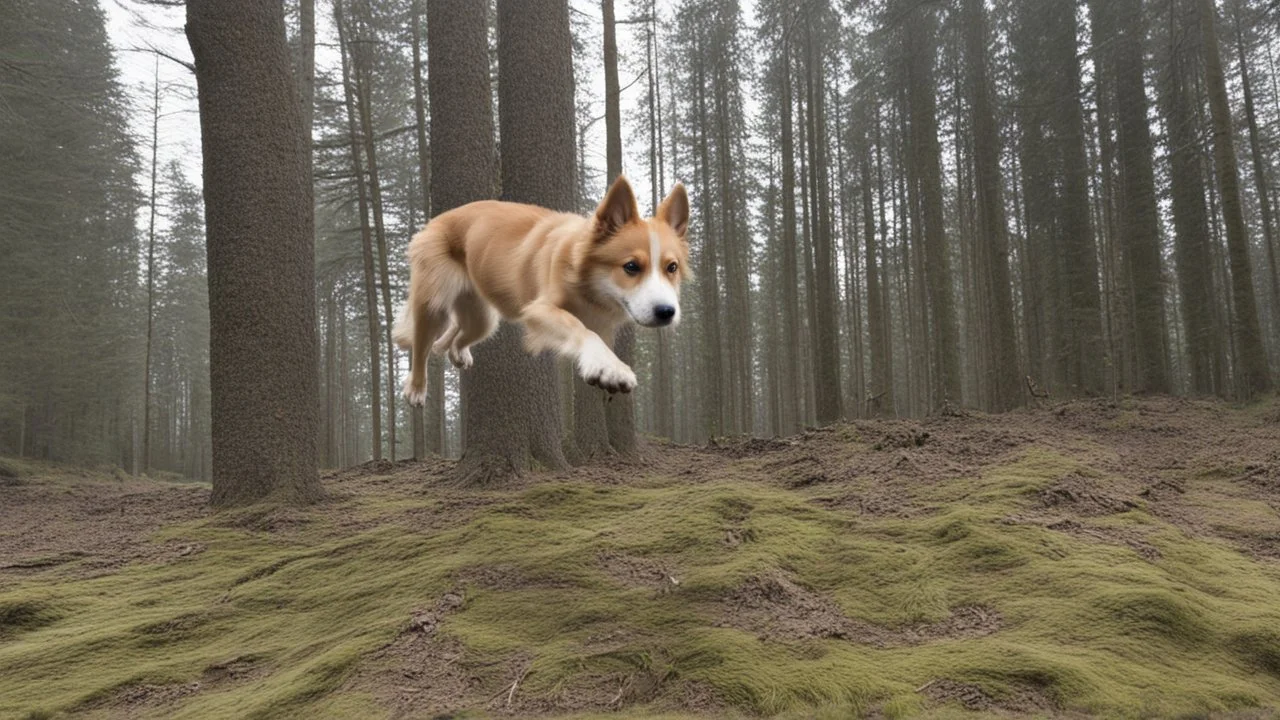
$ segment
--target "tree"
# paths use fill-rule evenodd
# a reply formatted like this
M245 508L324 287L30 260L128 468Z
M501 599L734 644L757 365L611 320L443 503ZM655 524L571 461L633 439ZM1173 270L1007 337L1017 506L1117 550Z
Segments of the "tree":
M347 33L347 21L344 14L342 0L334 0L333 6L341 53L342 83L347 119L352 176L356 184L364 275L365 305L370 359L372 454L374 460L382 460L381 389L381 365L379 359L378 334L377 286L373 245L373 234L369 214L369 186L365 181L365 166L363 156L367 149L361 141L361 131L357 116L357 99L350 72L349 54L345 49L348 44Z
M132 470L138 468L143 369L140 349L144 341L146 308L138 262L144 253L134 219L143 199L133 181L140 164L128 123L128 102L117 75L103 15L95 3L19 1L0 3L0 83L4 120L0 122L0 208L0 285L4 309L0 314L0 452L63 462L110 463Z
M1134 330L1133 349L1136 360L1136 390L1143 392L1168 392L1170 387L1166 357L1167 342L1161 249L1155 191L1152 144L1144 77L1144 57L1145 35L1141 0L1118 0L1111 2L1096 0L1092 3L1095 12L1094 27L1109 29L1108 34L1094 40L1110 50L1108 71L1113 75L1122 202L1120 227L1132 297Z
M1277 259L1276 245L1277 239L1274 224L1272 199L1267 174L1267 164L1264 156L1252 81L1246 49L1245 35L1241 20L1242 0L1235 0L1233 10L1237 52L1254 180L1263 233L1264 248L1268 263L1272 329L1280 337L1280 263Z
M572 380L573 404L573 449L576 463L613 453L614 449L611 444L611 422L622 422L620 417L615 418L616 411L606 413L606 402L611 406L615 403L626 404L628 412L633 406L629 396L622 398L609 397L575 375ZM603 51L605 90L606 185L610 186L622 171L622 154L620 98L614 5L613 0L601 0L603 35ZM628 326L615 339L615 353L630 366L633 362L634 331Z
M613 0L601 0L604 31L604 58L606 89L606 120L607 174L606 183L609 187L622 172L622 155L620 97L614 4ZM633 397L629 394L607 397L605 409L608 446L614 451L626 457L636 452L635 411ZM634 363L635 327L628 324L618 330L615 351L619 358L630 366ZM602 394L593 388L596 405L602 401ZM584 392L584 385L579 378L575 378L579 393ZM578 423L579 450L584 428Z
M805 7L804 28L804 71L806 123L806 136L808 143L808 194L811 208L814 274L813 298L816 322L812 325L811 353L815 388L815 419L822 425L840 420L842 399L838 334L837 290L833 272L836 265L828 187L829 153L825 101L826 33L832 21L827 2L811 3Z
M1021 374L1019 370L1008 259L1007 223L1000 166L1000 139L990 95L987 48L987 23L983 0L964 0L964 13L969 100L973 131L978 233L985 276L981 285L991 296L983 300L985 324L991 335L986 340L990 349L986 367L988 395L982 403L988 410L1003 411L1016 407L1021 399Z
M1203 146L1194 103L1198 102L1195 91L1199 52L1198 10L1185 0L1169 0L1167 65L1159 86L1170 162L1170 183L1175 245L1174 262L1180 293L1183 334L1190 363L1190 390L1200 395L1221 392L1218 381L1225 360L1224 344L1214 321L1213 305L1218 296L1214 284L1205 180L1202 168Z
M146 342L144 356L143 444L141 468L143 472L150 472L152 458L151 446L152 430L151 414L152 404L152 374L155 315L156 237L157 193L160 104L159 56L154 58L155 66L153 92L148 235L146 271L147 316Z
M1232 303L1236 318L1235 331L1240 373L1240 389L1246 398L1267 392L1271 387L1271 377L1257 313L1247 232L1245 227L1234 144L1234 133L1216 27L1216 11L1213 0L1198 0L1200 26L1203 40L1204 72L1212 118L1215 164L1226 232L1232 284Z
M189 0L186 31L195 61L202 138L209 274L213 505L243 505L265 500L304 504L321 498L317 459L318 387L312 198L299 99L290 69L282 5L247 0Z
M500 125L503 151L502 170L503 198L565 210L572 210L575 192L572 56L567 4L563 0L501 1L497 9ZM524 471L536 462L551 468L567 467L561 446L561 422L558 381L552 357L529 357L514 326L504 324L493 338L474 348L475 366L463 374L465 451L457 469L457 479L464 484L488 484ZM477 130L457 127L464 121L483 131L489 125L487 44L484 29L484 2L435 2L436 11L452 8L451 18L440 17L429 4L428 31L429 77L434 112L432 134L443 124L453 136L447 143L433 142L433 183L452 182L457 170L448 170L440 158L483 167L486 150ZM453 206L433 196L433 205L438 211ZM478 189L479 172L470 186ZM479 100L483 80L485 103ZM443 32L458 36L445 41ZM440 53L454 55L446 61Z
M961 402L958 332L955 313L950 256L946 234L937 112L935 69L937 50L937 19L935 10L928 5L907 0L897 3L902 10L898 32L902 35L906 57L906 91L911 131L907 139L911 154L908 170L915 203L919 209L923 246L925 284L929 306L929 335L933 340L930 355L935 380L930 395L929 409L937 408L946 400Z
M430 146L427 141L428 127L426 106L427 102L423 71L421 18L423 0L414 0L411 12L415 127L415 136L418 164L418 179L423 197L423 213L425 217L431 217L431 159ZM411 408L411 415L414 426L414 457L421 457L424 451L439 454L444 452L445 411L443 366L441 357L431 357L428 361L428 415L424 418L424 408Z

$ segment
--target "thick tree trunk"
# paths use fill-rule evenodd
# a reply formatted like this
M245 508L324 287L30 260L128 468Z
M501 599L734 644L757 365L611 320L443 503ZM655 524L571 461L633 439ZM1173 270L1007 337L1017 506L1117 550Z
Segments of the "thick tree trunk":
M208 248L214 506L242 505L264 500L288 503L309 503L322 497L317 464L318 412L318 355L315 329L314 226L300 103L290 68L282 5L249 0L189 0L186 31L195 62L199 98Z
M568 8L565 0L499 0L497 10L500 127L502 140L502 196L505 200L527 202L563 211L574 211L575 184L573 76ZM465 484L484 484L502 480L532 467L535 462L557 470L567 466L563 453L559 382L552 357L532 357L524 351L518 329L505 324L494 338L475 347L475 367L463 374L465 451L457 469L457 478ZM481 9L468 9L464 33L468 64L479 65L478 49L470 46L471 42L485 48L483 33L476 37L474 13L483 18L483 2L475 1ZM456 18L438 23L434 15L428 18L429 56L436 58L437 30L449 31ZM438 76L433 70L429 77L433 93L433 133L440 122L438 114L448 100L435 100ZM459 162L476 163L475 156L462 155ZM433 164L437 183L444 164ZM466 71L489 73L486 65ZM479 80L467 78L471 87Z
M1268 361L1262 339L1254 290L1248 236L1244 221L1234 144L1232 122L1216 28L1216 12L1213 0L1199 0L1205 76L1213 125L1214 151L1231 270L1232 292L1241 389L1247 398L1268 392L1272 386Z

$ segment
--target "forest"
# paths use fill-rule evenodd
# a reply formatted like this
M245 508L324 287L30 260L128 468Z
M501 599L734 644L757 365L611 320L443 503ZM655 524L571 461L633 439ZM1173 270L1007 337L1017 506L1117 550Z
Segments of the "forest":
M655 718L1272 718L1280 703L1280 1L1262 0L0 0L0 718L566 717ZM432 219L477 201L505 200L581 215L598 234L607 191L626 177L646 218L687 188L688 219L678 327L624 326L606 348L636 373L635 392L607 392L586 382L570 359L525 351L530 324L505 321L464 370L433 354L425 363L426 406L405 400L413 362L393 330L410 293L409 243Z
M686 320L678 330L636 332L633 363L641 380L633 401L607 406L644 434L693 443L724 434L780 435L846 418L924 416L949 406L999 412L1050 399L1159 393L1247 400L1270 391L1280 358L1280 272L1273 193L1280 104L1273 49L1280 20L1269 2L1191 0L1097 2L800 2L692 1L569 5L570 72L539 92L565 94L535 140L556 153L562 187L528 199L565 210L590 211L620 171L634 181L646 213L675 180L691 189L694 281L684 289ZM112 71L113 48L93 2L14 2L5 17L6 147L0 449L7 454L211 477L208 317L199 172L176 157L158 167L156 133L176 95L194 93L195 78L127 93ZM312 146L320 465L337 469L375 459L462 454L466 404L459 375L433 357L428 372L431 403L418 413L397 398L409 359L390 345L392 317L405 295L407 241L437 209L480 197L513 196L501 134L501 82L493 82L484 120L492 141L433 127L457 86L431 88L429 3L350 1L287 6L286 31ZM592 437L602 399L562 374L546 419L560 423L567 458L627 450L634 441ZM457 179L433 183L432 167L493 154L485 191L468 197ZM500 79L496 14L485 14L489 79Z

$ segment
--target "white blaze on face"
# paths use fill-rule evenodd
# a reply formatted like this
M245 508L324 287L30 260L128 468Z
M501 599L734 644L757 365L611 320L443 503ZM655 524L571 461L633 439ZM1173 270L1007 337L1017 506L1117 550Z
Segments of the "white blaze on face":
M645 278L642 283L629 293L626 302L632 317L640 324L649 326L662 324L655 315L655 307L666 306L674 308L676 313L670 322L671 326L677 324L680 318L678 296L675 288L665 276L665 270L661 255L661 243L657 231L650 230L650 244L649 267Z

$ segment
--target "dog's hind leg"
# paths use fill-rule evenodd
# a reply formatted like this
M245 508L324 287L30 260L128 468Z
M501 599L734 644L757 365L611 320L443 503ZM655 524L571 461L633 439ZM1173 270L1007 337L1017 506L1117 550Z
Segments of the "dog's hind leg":
M447 311L424 304L415 306L413 316L413 337L410 375L405 384L403 394L412 406L424 406L426 398L426 382L425 377L427 353L432 344L444 329L448 319Z
M447 353L458 334L460 329L456 321L451 319L448 328L433 345L431 350L432 354L443 356Z
M469 347L486 339L497 329L500 319L495 309L486 301L471 290L460 294L454 304L454 310L457 332L448 351L449 360L459 369L469 369L474 362Z

